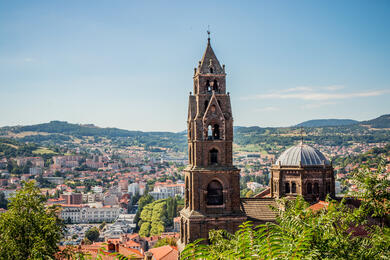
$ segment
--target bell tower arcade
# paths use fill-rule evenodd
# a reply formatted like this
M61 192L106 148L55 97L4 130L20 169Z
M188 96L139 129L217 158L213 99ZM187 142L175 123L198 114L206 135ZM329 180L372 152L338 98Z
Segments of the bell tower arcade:
M240 199L239 170L233 164L232 152L233 134L233 120L229 93L226 93L226 80L225 65L221 66L210 44L209 36L207 46L202 58L194 72L193 80L194 84L193 94L190 92L187 123L188 129L188 165L184 171L185 175L185 208L181 211L179 249L183 249L185 245L194 241L199 238L207 239L209 230L216 229L224 229L232 233L236 231L238 226L246 220L246 215L240 210Z

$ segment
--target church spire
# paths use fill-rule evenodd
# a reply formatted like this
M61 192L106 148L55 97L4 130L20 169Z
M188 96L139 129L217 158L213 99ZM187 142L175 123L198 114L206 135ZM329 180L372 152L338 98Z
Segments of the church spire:
M210 39L210 32L209 30L207 31L208 37L208 41L206 49L202 58L199 64L198 71L199 73L204 74L224 74L224 71L219 62L211 46Z

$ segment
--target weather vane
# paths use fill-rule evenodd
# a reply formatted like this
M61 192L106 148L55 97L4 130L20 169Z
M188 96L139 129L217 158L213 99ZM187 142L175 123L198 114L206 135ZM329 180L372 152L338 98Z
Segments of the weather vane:
M208 25L207 33L208 35L208 40L210 40L210 26Z

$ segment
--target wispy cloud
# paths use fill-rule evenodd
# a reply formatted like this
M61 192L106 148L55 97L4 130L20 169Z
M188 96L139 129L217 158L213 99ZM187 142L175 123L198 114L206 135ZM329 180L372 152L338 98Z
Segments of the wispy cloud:
M256 112L263 112L276 111L280 109L278 107L270 106L266 106L268 107L264 107L255 109Z
M324 101L326 102L318 102L306 104L301 106L302 109L313 109L325 106L334 105L338 103L334 102L330 102Z
M343 86L335 85L334 86L318 87L308 87L304 86L286 89L270 93L260 94L242 98L242 99L246 100L269 99L294 99L312 101L332 100L339 99L347 99L363 97L369 97L378 96L390 93L390 90L377 90L354 92L341 92L337 91L344 88Z

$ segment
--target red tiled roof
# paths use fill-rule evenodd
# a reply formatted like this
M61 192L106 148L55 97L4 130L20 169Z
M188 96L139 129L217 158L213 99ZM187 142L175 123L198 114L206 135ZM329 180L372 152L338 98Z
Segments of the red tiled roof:
M177 248L169 245L168 245L148 250L153 254L153 257L157 260L177 260L179 255L178 256L178 252Z
M329 202L321 201L319 201L319 202L310 206L309 209L313 210L311 211L316 211L320 210L324 208L327 208L329 204Z

